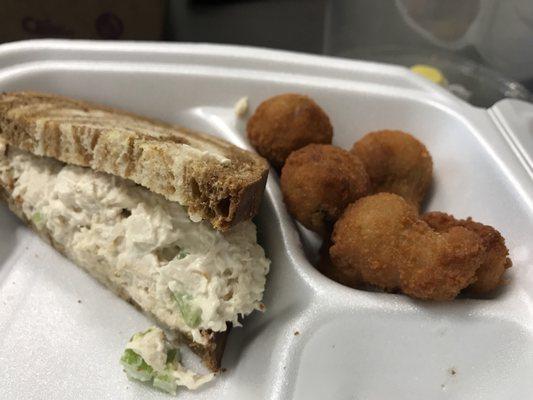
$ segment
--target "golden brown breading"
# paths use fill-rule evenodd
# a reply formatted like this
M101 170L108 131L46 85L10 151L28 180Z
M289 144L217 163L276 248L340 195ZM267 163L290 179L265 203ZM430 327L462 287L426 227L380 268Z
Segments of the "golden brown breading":
M325 240L322 245L319 251L319 260L316 266L317 270L327 277L337 282L350 287L357 288L361 287L363 285L363 281L358 269L341 269L336 267L333 263L330 256L329 251L331 244L330 240Z
M268 159L271 164L277 169L281 168L290 153L311 143L319 143L332 144L333 128L327 115L320 106L307 96L289 93L271 97L260 104L248 122L247 127L247 134L250 142L260 155Z
M333 245L330 249L330 255L333 263L340 271L340 275L355 276L359 274L364 282L386 290L399 290L415 298L439 300L451 300L462 290L474 282L476 278L476 271L480 268L484 250L481 239L474 232L462 227L453 227L442 233L435 231L419 217L415 208L398 195L387 193L380 193L360 199L348 207L335 225L332 239Z
M281 187L286 205L290 213L307 228L325 236L329 234L334 223L342 213L346 206L359 198L368 194L370 185L368 176L360 160L349 152L331 145L312 144L292 153L288 158L282 170L281 177Z
M401 131L383 130L369 133L353 145L351 152L359 157L364 164L371 181L373 193L386 192L398 194L419 208L430 187L432 180L432 159L427 149L421 142L411 135Z
M457 220L453 216L439 212L431 212L423 215L423 219L434 229L440 232L444 232L458 226L463 227L475 233L481 238L484 248L484 256L481 266L476 274L477 279L473 284L469 286L468 291L476 295L484 294L493 290L502 283L502 277L506 269L511 267L512 263L508 255L508 250L505 244L505 241L501 234L493 227L476 222L469 218L465 220Z

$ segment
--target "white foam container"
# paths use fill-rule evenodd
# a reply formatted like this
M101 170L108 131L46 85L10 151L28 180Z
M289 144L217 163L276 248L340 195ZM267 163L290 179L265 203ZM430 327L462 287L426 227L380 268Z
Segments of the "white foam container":
M327 111L335 127L334 143L347 148L367 131L386 128L401 129L413 133L428 146L435 163L435 186L426 209L446 211L460 217L469 216L498 228L505 237L515 266L508 272L510 282L489 299L461 299L445 303L415 301L405 296L352 290L329 280L316 271L305 257L313 252L312 238L298 230L284 208L276 176L271 174L258 222L260 239L273 263L265 296L267 312L249 317L242 328L232 331L223 362L227 370L217 381L196 392L179 392L182 399L499 399L533 399L533 105L504 99L489 110L474 108L400 67L267 50L231 46L43 40L0 45L0 91L27 89L54 92L115 106L225 137L245 147L244 123L234 118L233 105L242 96L248 96L252 107L271 95L288 91L309 94ZM0 399L164 399L167 395L126 379L117 361L131 334L148 326L152 321L112 294L35 237L4 207L0 206Z

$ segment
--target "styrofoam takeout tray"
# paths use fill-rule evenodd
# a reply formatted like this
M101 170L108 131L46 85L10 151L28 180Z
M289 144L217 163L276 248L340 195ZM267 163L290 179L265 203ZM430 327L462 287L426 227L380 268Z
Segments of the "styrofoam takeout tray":
M104 103L225 137L240 146L245 146L244 122L234 118L233 105L241 96L249 96L252 108L273 94L290 91L309 94L327 111L335 127L334 143L347 148L367 131L388 128L407 130L422 140L430 150L435 163L435 185L426 209L451 212L458 217L471 217L497 227L506 238L514 265L508 274L511 282L488 299L461 299L446 303L420 302L404 296L353 290L337 284L320 275L305 257L313 258L314 237L299 231L285 211L275 174L270 176L258 223L261 241L273 263L264 300L268 311L248 317L243 328L232 331L223 363L227 370L213 383L197 392L180 392L180 398L213 399L533 399L533 246L533 106L508 99L487 110L474 108L400 67L232 46L44 40L0 45L0 91L27 89L54 92ZM4 207L0 207L0 399L152 399L169 397L144 385L128 381L117 362L130 335L152 324L150 320L111 293L35 237Z

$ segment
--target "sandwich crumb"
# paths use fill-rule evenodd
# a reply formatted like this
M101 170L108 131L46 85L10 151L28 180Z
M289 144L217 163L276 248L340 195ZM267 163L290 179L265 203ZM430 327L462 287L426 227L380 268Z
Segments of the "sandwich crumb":
M234 108L235 115L239 118L243 117L247 114L249 106L248 99L246 96L241 98L235 103Z

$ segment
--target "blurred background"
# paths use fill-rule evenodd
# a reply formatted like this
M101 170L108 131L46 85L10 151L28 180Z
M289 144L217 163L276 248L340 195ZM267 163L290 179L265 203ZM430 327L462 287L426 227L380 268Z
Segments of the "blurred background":
M149 0L0 0L0 42L42 38L62 38L116 40L136 40L241 44L405 65L476 106L488 107L501 98L512 97L532 101L533 81L533 0Z

